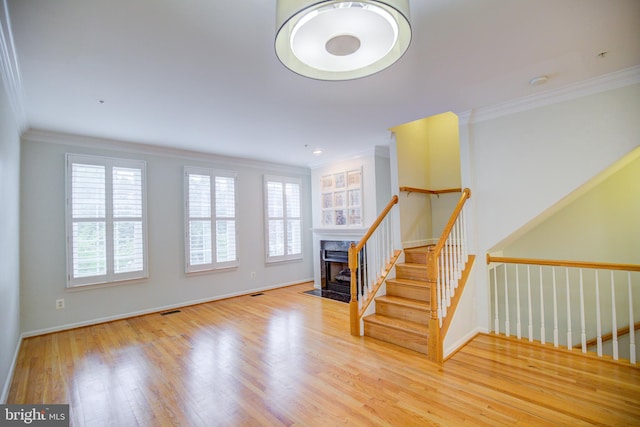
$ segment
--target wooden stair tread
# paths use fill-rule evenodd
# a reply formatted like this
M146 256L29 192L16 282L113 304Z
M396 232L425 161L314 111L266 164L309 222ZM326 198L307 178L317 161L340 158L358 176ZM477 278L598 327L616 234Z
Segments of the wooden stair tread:
M424 246L409 248L404 249L405 252L424 253L427 253L429 247L433 247L436 245L427 245L429 246Z
M419 335L428 336L428 327L429 326L410 321L386 316L378 314L373 314L363 318L364 321L388 327L402 331L414 333Z
M396 265L398 266L410 268L424 269L425 270L427 269L427 265L426 264L414 263L408 263L404 262L406 263L400 263Z
M403 278L397 278L397 277L394 279L387 279L386 283L393 283L400 284L406 286L412 286L422 288L428 288L430 287L428 282L424 280L409 279Z
M427 311L430 309L430 304L427 302L402 297L386 295L375 298L376 302L379 301L415 309Z

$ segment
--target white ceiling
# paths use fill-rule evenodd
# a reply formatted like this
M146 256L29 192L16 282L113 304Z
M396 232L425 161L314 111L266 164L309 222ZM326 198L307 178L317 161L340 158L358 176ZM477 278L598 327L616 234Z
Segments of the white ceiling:
M545 91L640 64L640 0L410 0L413 38L407 54L392 67L373 76L348 82L315 81L296 75L281 65L274 54L275 0L7 0L24 92L24 101L29 127L299 165L312 165L388 144L390 127L446 111L461 112ZM537 75L549 75L548 83L533 87L527 83ZM324 154L315 158L311 150L322 147Z

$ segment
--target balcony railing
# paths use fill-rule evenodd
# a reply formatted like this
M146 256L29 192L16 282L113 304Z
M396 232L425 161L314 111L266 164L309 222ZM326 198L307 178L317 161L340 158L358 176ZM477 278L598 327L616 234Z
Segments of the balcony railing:
M544 343L552 343L554 347L560 347L572 350L579 348L583 353L592 352L601 357L609 357L614 360L625 359L636 365L636 335L638 328L636 313L640 312L640 265L495 257L488 254L487 258L493 318L493 333Z

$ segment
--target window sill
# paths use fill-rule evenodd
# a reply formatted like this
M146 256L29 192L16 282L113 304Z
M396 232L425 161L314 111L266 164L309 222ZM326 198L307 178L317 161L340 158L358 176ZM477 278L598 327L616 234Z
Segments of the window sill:
M105 288L134 284L138 284L147 282L149 278L147 275L146 277L134 279L130 279L112 282L91 284L84 285L68 286L65 288L65 292L77 292L89 290Z

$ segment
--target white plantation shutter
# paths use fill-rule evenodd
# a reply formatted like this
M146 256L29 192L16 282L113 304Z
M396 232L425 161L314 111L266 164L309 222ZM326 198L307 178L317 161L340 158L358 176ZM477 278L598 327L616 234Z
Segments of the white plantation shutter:
M301 225L300 202L300 187L299 183L285 183L285 190L286 213L287 231L287 255L296 255L301 254Z
M235 181L235 177L221 176L215 176L216 236L216 261L220 263L236 261L236 230Z
M194 272L229 267L238 265L237 248L236 205L236 178L234 172L220 171L201 168L185 167L185 180L186 186L185 197L186 215L185 234L186 272Z
M207 265L212 265L211 200L211 184L209 175L191 173L187 174L188 184L188 231L189 235L188 246L188 265L192 266Z
M67 168L68 287L120 281L147 277L146 248L146 225L145 162L69 154L66 156Z
M113 197L113 204L114 274L144 270L144 249L143 222L142 217L143 213L142 188L142 169L115 167L112 169L113 175L112 185Z
M79 278L101 276L106 276L107 269L106 238L106 204L105 193L106 189L105 166L101 165L79 164L71 164L73 181L71 202L72 232L71 240L72 278Z
M298 179L286 177L265 176L266 231L267 249L267 261L270 262L302 258L302 231L301 214L300 183Z
M284 203L283 182L267 181L266 185L267 197L268 231L268 257L276 257L285 255L284 236Z

